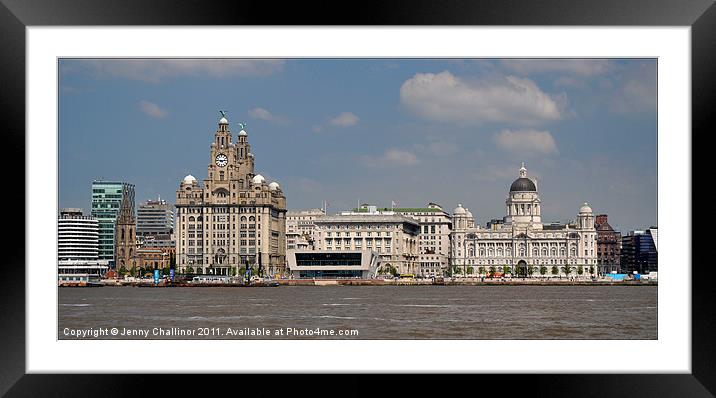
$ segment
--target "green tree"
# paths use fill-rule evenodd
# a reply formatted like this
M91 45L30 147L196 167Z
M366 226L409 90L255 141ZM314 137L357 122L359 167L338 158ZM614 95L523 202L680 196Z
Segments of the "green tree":
M544 276L547 272L547 267L545 266L541 266L540 269L540 274Z
M165 276L169 276L170 272L170 268L169 267L165 267L164 269L163 267L162 274Z
M584 271L583 267L580 265L579 267L578 265L577 272L579 275L583 275Z
M510 266L504 266L503 269L504 274L507 275L505 274L510 274L511 272L512 271Z
M594 266L590 266L589 269L590 276L591 275L595 274L594 273Z
M137 268L135 267L137 266L132 266L131 271L130 270L131 274L132 277L136 277L138 272Z
M485 271L485 267L481 266L478 269L478 271L480 275L484 275Z
M530 276L534 274L535 270L536 267L532 266L529 266L527 270L529 276Z
M496 270L494 266L490 266L489 269L489 276L492 277L493 277L495 272L496 272Z
M468 275L472 275L474 271L473 267L471 266L470 265L467 269L467 273Z
M235 277L237 274L237 268L234 266L233 265L230 269L230 273L232 277Z
M527 267L523 267L518 265L514 267L515 271L518 275L518 276L523 277L528 273L528 269L525 268Z
M194 274L195 271L194 270L192 266L191 265L186 269L186 273L189 274Z
M568 265L564 267L564 272L566 277L570 277L569 276L571 272L572 271L570 266Z
M128 272L125 266L123 265L122 265L119 270L119 272L118 272L120 277L124 277L127 273Z
M553 275L558 275L559 271L558 267L555 265L553 265L551 269L552 276Z

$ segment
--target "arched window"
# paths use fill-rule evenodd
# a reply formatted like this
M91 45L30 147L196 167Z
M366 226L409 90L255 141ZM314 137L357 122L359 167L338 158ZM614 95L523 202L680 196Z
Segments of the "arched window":
M538 255L539 257L539 249L537 248L533 248L533 256L537 257Z

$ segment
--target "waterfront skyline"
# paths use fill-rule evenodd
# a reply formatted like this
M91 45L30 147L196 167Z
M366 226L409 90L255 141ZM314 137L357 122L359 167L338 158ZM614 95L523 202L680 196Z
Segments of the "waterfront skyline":
M220 109L226 111L234 135L240 130L237 123L245 121L261 163L257 172L282 184L289 209L316 208L328 200L330 213L347 210L365 202L383 206L421 207L432 200L451 210L458 202L471 209L479 225L503 215L508 186L521 162L525 160L545 202L543 222L572 220L579 204L588 201L596 213L607 213L614 228L625 231L656 225L656 60L376 60L356 59L340 60L296 59L292 60L60 60L60 130L59 135L60 207L79 207L88 212L92 180L100 177L134 183L139 201L160 196L171 201L182 177L190 173L203 180L209 159L206 153Z

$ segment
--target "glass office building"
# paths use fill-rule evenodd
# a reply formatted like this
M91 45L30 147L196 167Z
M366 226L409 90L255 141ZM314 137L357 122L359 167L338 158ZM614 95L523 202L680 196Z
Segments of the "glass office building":
M115 225L123 200L128 200L132 212L134 212L134 185L122 182L112 181L103 181L93 181L92 186L91 216L99 221L99 259L108 260L113 265L114 259Z
M621 264L622 272L632 273L635 271L641 274L646 274L650 272L658 272L657 232L656 226L644 231L633 231L622 238L621 259Z
M174 216L173 205L161 199L147 201L139 205L137 212L137 236L144 238L151 237L169 238L173 232L174 224Z

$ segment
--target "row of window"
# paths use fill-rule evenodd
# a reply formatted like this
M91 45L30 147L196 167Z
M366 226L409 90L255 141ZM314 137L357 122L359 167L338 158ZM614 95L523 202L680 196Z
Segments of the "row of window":
M316 228L321 229L385 229L390 228L395 229L399 229L401 224L392 224L388 225L384 224L377 225L371 224L364 224L359 224L337 225L333 225L319 226Z
M383 236L392 236L392 233L389 231L385 231ZM361 232L355 232L353 236L359 237L361 236ZM347 237L351 236L351 232L344 232L344 236ZM368 237L372 236L372 232L369 231L365 233ZM329 237L333 236L331 232L326 232L326 236ZM341 237L341 233L336 231L335 236L337 237ZM382 233L378 230L375 235L379 237ZM321 236L321 233L318 233L319 237Z

